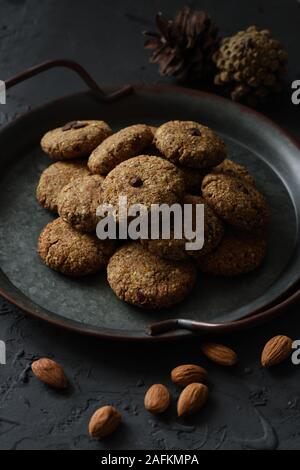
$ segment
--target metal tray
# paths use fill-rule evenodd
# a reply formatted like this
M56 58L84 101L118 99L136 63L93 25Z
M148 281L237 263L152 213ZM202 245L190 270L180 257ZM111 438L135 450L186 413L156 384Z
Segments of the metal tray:
M282 301L300 278L300 263L298 223L300 207L300 154L298 145L277 126L258 113L214 95L172 86L133 86L118 90L100 91L92 79L75 64L79 73L93 90L58 99L28 113L0 130L0 136L0 293L28 313L60 326L100 337L148 340L178 338L192 333L186 330L211 331L229 331L254 324L278 313L299 297L298 292ZM39 148L40 137L48 130L70 120L82 118L107 120L115 130L128 125L141 122L156 125L171 119L195 120L211 126L222 136L228 145L230 157L248 167L271 205L271 222L268 254L263 266L254 272L237 278L223 279L200 275L193 293L182 303L169 310L147 311L130 306L118 300L107 284L105 272L82 279L71 279L50 270L41 262L36 252L37 240L41 229L54 217L36 203L35 190L40 174L51 162ZM52 66L67 64L55 61L7 81L9 86ZM163 333L159 336L149 336L149 327L153 323L152 333Z

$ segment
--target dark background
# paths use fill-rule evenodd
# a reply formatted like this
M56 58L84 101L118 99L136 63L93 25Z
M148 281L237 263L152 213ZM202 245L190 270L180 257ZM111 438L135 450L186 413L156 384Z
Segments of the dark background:
M288 362L268 371L260 367L260 352L266 340L277 334L289 334L294 340L300 337L299 307L295 306L271 323L221 340L236 349L240 360L236 368L228 370L207 362L200 354L200 340L195 338L186 342L148 346L108 343L67 333L23 316L22 312L0 299L0 338L7 343L7 366L0 366L0 449L274 449L296 449L300 447L300 432L299 369ZM0 79L5 79L17 72L46 59L64 57L77 60L88 69L99 83L105 85L118 85L128 83L142 83L151 84L166 81L158 76L157 66L148 64L148 53L143 50L142 29L153 29L154 14L159 10L170 16L185 3L181 1L95 0L78 1L66 0L0 0ZM245 1L235 0L207 0L189 2L194 7L206 9L220 26L222 35L231 34L252 24L271 29L275 37L283 42L289 53L289 83L300 76L299 50L300 44L300 0ZM169 383L169 372L174 366L187 362L200 363L209 369L210 400L204 410L189 421L176 420L175 406L162 418L151 417L143 408L143 398L147 387L154 383ZM61 95L81 89L81 84L68 71L52 71L45 76L33 79L9 93L7 105L0 108L0 123L4 124L30 108ZM33 377L28 369L32 359L43 356L52 357L63 365L73 386L68 393L59 393L47 388ZM105 404L115 404L123 414L123 424L117 432L103 442L92 441L87 434L87 425L90 417L96 408ZM263 111L296 136L300 139L299 118L299 107L291 105L288 87L286 97L280 108L273 106ZM174 396L179 392L170 385Z

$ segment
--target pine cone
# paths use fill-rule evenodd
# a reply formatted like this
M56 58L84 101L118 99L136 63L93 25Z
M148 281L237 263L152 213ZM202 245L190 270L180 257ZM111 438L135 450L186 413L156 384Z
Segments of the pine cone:
M222 40L219 50L214 54L213 59L218 69L214 81L216 85L225 86L232 100L244 102L250 105L255 106L265 101L268 96L273 93L279 93L282 89L282 78L285 71L285 66L287 59L287 54L283 49L280 43L272 38L269 30L258 30L255 26L251 26L247 30L238 32L236 35Z
M145 41L145 48L153 50L150 60L153 63L159 63L159 70L161 75L168 76L173 76L180 81L184 81L188 79L192 81L200 81L213 74L214 68L212 60L212 55L217 49L219 43L218 38L218 30L207 13L203 11L192 11L189 7L185 7L175 16L174 20L170 20L164 19L160 13L157 14L156 21L158 32L144 32L144 34L150 38Z

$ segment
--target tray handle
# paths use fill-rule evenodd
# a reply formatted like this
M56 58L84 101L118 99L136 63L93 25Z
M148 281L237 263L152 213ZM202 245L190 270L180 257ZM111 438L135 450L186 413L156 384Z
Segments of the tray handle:
M133 90L133 86L125 86L108 95L103 92L103 91L87 71L78 63L74 61L66 59L56 59L43 62L9 78L5 82L6 89L9 89L19 83L50 69L58 67L62 67L70 69L77 73L99 100L106 102L111 102L131 93Z
M151 336L160 335L169 332L179 330L185 330L197 333L211 333L215 334L224 333L231 333L242 328L250 328L267 321L270 319L275 317L291 306L300 299L300 286L298 286L297 290L291 295L277 304L261 312L254 313L240 320L226 323L209 323L193 321L188 319L171 319L155 323L148 327L146 333Z

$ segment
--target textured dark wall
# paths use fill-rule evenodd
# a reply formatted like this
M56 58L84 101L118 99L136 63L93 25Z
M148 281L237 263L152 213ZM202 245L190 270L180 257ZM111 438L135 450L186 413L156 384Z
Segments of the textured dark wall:
M264 371L259 364L260 351L266 340L276 334L287 334L297 339L300 333L298 305L270 324L226 338L226 342L238 350L239 364L235 369L225 370L204 361L199 351L199 339L185 343L147 347L124 344L110 344L66 333L25 317L15 308L0 299L0 338L7 343L7 366L0 366L0 449L7 449L80 449L173 449L210 449L271 448L295 449L300 447L299 416L299 369L291 364L284 364L271 371ZM180 1L95 0L77 1L0 0L0 78L4 79L16 72L45 59L63 56L77 60L89 69L102 84L141 83L156 83L164 80L159 77L155 66L148 65L147 55L144 51L141 30L152 27L154 14L160 10L170 15L184 3ZM290 79L300 78L300 65L298 61L300 2L295 0L243 1L205 0L191 2L191 6L207 8L220 26L223 34L231 33L253 23L271 29L276 37L284 42L290 55ZM208 405L198 416L184 423L176 420L174 407L162 420L154 418L143 411L143 396L148 385L159 382L168 383L169 369L185 361L201 363L209 368L211 397ZM65 93L79 89L81 85L67 72L53 72L22 85L10 92L7 107L0 107L0 124L4 123L33 106ZM28 367L32 359L41 356L51 356L63 365L72 383L72 389L65 395L48 389L31 376ZM124 423L119 431L105 441L99 443L89 439L86 430L90 415L99 405L113 403L123 412ZM270 116L300 138L299 109L290 105L288 96L283 109L267 111ZM172 388L175 398L178 391Z

